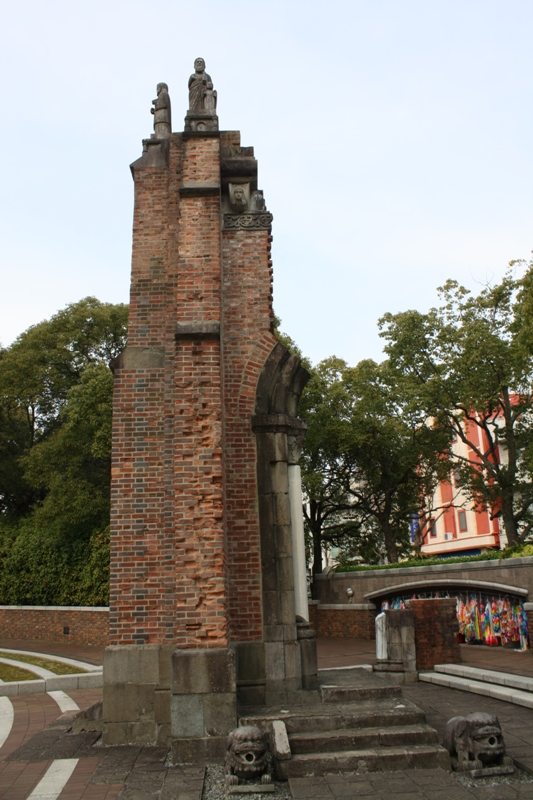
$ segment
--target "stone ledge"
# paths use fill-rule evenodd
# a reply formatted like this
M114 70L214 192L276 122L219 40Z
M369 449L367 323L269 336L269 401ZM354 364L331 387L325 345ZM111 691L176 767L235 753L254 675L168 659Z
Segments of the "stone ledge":
M10 610L33 611L77 611L100 612L109 612L109 607L89 607L67 606L44 606L0 605L0 610Z
M353 603L331 604L322 604L318 602L316 606L318 610L332 610L341 611L345 610L352 611L359 611L364 610L373 611L378 609L374 603Z
M194 182L188 182L179 187L179 194L183 197L219 197L221 188L219 184L205 181L196 181Z
M175 330L175 338L177 341L190 340L220 340L220 322L200 322L178 323Z
M497 569L519 567L533 567L533 556L525 556L520 558L510 559L491 559L483 561L469 562L463 562L412 567L402 567L383 569L369 569L330 573L326 575L314 575L315 580L334 580L352 578L356 580L360 576L380 576L385 574L390 575L413 575L447 571L456 571L461 572L471 570Z

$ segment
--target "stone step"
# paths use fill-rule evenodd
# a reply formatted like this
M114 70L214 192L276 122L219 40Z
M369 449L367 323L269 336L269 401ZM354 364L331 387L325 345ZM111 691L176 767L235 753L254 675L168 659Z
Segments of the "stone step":
M433 769L440 768L450 770L449 754L441 745L414 745L406 747L380 747L348 751L324 753L310 753L295 755L289 760L275 762L276 777L283 780L295 777L304 777L319 776L331 773L348 772L361 773L371 771L394 771L406 769Z
M242 715L239 719L239 725L256 725L264 730L268 730L272 720L280 719L284 722L288 733L317 732L378 727L417 725L425 723L425 713L408 700L389 697L344 704L321 704L313 708L302 707L298 708L262 711Z
M401 696L401 688L397 685L389 685L387 684L382 686L362 687L353 687L333 685L322 685L320 690L323 702L333 703L336 702L344 703L351 702L356 702L360 700L377 699L388 697L393 697L397 698Z
M494 684L533 693L533 678L524 676L472 667L460 664L441 664L434 667L435 672L447 674L472 680Z
M517 690L509 686L497 685L482 681L474 680L440 672L421 672L419 675L419 680L425 682L486 696L529 708L533 708L533 692Z
M437 733L434 729L427 725L395 725L384 727L372 727L331 731L294 733L289 735L290 750L293 754L318 753L374 749L380 746L387 747L403 747L413 745L423 745L439 743Z

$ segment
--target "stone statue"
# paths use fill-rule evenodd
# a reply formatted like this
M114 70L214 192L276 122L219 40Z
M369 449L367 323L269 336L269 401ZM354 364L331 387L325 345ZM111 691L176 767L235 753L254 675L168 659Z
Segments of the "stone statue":
M158 83L156 91L158 96L152 101L153 107L150 112L154 115L154 125L155 137L159 139L168 138L171 133L171 106L168 91L168 87L166 83Z
M206 82L206 88L204 92L204 105L205 111L209 112L211 111L214 115L216 112L217 96L217 92L213 89L213 85L211 81Z
M225 762L226 776L226 784L230 787L239 783L239 779L253 779L260 780L261 784L271 784L271 777L269 772L268 747L265 734L256 726L241 726L230 733L227 740L227 749Z
M194 114L194 112L204 112L210 110L206 106L206 92L210 92L209 97L209 102L216 104L216 94L213 90L213 86L211 78L205 71L205 62L203 58L197 58L194 63L195 71L190 77L188 85L189 91L189 114ZM215 113L214 107L211 113ZM211 88L208 88L209 83Z
M475 712L464 717L458 716L449 720L446 727L443 744L450 754L453 768L458 771L468 771L472 777L481 777L498 774L511 774L514 770L513 760L505 754L505 746L499 721L496 716L481 712Z

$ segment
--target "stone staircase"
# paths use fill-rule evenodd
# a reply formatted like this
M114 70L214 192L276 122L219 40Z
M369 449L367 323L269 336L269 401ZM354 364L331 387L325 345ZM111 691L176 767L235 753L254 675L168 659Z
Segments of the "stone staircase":
M244 709L240 719L240 725L256 725L270 733L271 738L275 777L282 780L297 777L321 776L329 773L391 771L416 768L450 768L449 753L439 745L436 731L425 723L425 715L417 706L402 698L401 687L388 678L359 669L347 670L323 670L319 672L320 690L318 700L299 705L256 710Z
M421 681L487 696L533 709L533 678L507 673L482 669L458 664L443 664L434 666L434 671L419 673L419 680Z

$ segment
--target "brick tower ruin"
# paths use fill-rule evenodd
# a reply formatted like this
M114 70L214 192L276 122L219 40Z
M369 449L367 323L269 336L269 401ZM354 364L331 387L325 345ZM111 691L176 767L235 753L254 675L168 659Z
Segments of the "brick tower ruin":
M298 691L316 685L316 651L307 620L298 456L305 425L297 416L298 399L309 375L273 335L271 243L271 218L257 185L257 164L252 147L241 147L239 132L218 130L216 95L202 59L197 59L189 84L189 108L183 133L172 133L167 84L159 84L153 110L155 134L143 142L143 155L131 165L135 188L130 316L127 347L113 365L115 377L112 484L110 642L104 657L104 742L172 742L175 760L191 761L221 755L227 733L236 725L237 703L287 702Z

